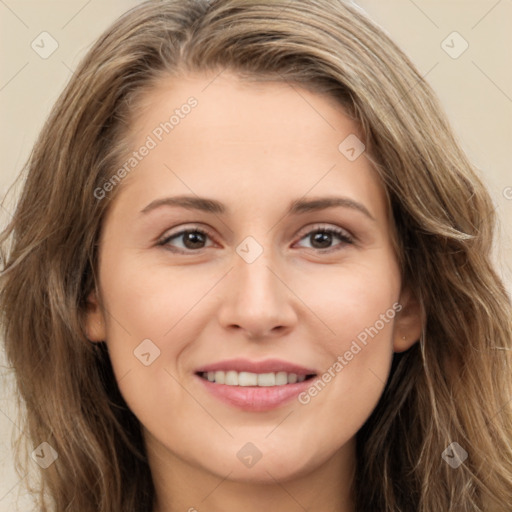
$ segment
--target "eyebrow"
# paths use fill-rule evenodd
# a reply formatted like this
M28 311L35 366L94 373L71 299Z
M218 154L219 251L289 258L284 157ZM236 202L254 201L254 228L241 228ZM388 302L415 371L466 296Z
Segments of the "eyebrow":
M222 203L216 200L194 196L184 195L155 199L140 212L145 214L163 206L176 207L180 207L191 210L196 210L214 214L224 214L229 213L229 209ZM309 212L322 210L333 207L340 207L349 208L360 212L375 222L375 219L364 205L352 199L345 197L332 197L322 197L310 199L300 199L292 201L288 209L287 215L295 215Z

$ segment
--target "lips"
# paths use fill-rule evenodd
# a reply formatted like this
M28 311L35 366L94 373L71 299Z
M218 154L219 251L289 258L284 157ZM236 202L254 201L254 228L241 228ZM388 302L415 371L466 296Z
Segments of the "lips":
M253 361L242 359L232 359L234 360L223 361L200 367L195 373L201 384L210 395L229 405L246 411L261 412L277 408L288 403L311 384L310 379L317 375L316 370L296 364L276 359L261 361Z
M285 361L276 359L270 359L262 361L252 361L245 359L233 359L215 363L201 367L196 370L196 374L220 371L235 371L238 373L243 372L247 372L259 374L280 372L293 373L304 376L317 374L316 370Z

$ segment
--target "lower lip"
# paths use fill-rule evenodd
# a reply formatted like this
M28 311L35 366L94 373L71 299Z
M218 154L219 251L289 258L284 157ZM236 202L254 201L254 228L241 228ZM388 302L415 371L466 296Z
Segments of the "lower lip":
M246 411L260 412L274 409L289 402L310 386L314 379L309 379L302 382L277 386L266 387L244 386L232 386L221 384L217 384L196 375L208 391L214 396L225 403Z

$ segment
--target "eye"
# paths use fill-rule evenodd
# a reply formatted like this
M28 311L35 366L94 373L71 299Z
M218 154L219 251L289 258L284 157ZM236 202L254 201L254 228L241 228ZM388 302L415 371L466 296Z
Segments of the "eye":
M208 232L198 227L194 227L194 228L182 230L174 234L167 235L157 243L158 245L168 247L171 251L184 253L190 251L198 251L206 247L204 245L210 236ZM181 247L176 248L170 243L174 240L181 240Z
M184 229L176 233L164 236L158 243L159 246L163 246L174 252L182 253L193 252L198 252L206 247L207 240L212 238L207 231L199 227L195 227L188 229ZM319 226L311 230L301 237L301 241L309 238L311 244L311 248L323 252L329 252L341 249L345 245L354 243L353 238L344 230L340 228L328 227ZM332 248L333 239L337 238L342 242ZM173 243L174 240L181 241L181 246L176 246L176 242Z
M331 252L331 250L338 250L345 245L349 244L352 245L354 241L350 234L341 228L327 227L321 227L321 226L309 231L305 236L304 236L299 240L309 239L311 242L312 248L324 252ZM337 238L343 242L334 247L330 246L335 238Z

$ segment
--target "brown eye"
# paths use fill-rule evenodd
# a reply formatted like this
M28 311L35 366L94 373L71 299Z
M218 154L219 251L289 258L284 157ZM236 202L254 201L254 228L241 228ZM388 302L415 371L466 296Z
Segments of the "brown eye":
M311 244L311 248L322 251L331 249L336 250L336 248L332 246L333 241L336 239L342 240L342 244L336 244L339 246L343 246L347 244L353 244L353 239L348 233L343 230L336 228L316 228L305 235L300 240L309 239Z
M205 248L205 244L208 238L210 238L207 232L198 228L183 230L177 233L167 236L158 243L158 245L167 247L178 252L196 251ZM181 239L181 246L176 247L176 245L171 243L172 241Z

